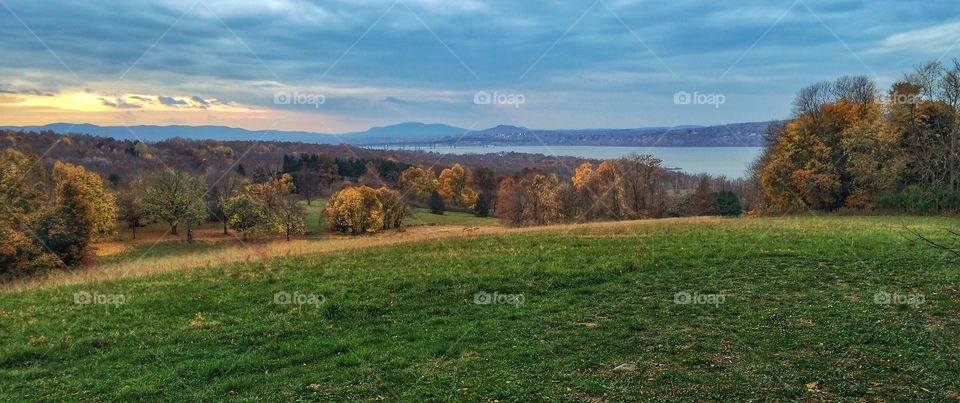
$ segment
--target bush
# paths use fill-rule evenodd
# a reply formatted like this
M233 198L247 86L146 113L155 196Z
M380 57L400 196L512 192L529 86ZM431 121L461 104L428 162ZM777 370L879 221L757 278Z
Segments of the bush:
M915 185L912 185L900 190L880 193L875 199L874 207L881 209L907 213L920 213L953 212L960 210L960 192L953 192L947 189L940 189L936 188L930 189Z

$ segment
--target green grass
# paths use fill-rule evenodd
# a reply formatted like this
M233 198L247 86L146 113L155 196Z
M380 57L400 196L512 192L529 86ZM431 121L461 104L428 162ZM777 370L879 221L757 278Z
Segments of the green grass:
M957 223L948 219L825 217L655 223L558 232L517 233L428 242L299 258L283 258L137 279L0 295L0 400L342 400L353 399L499 401L683 399L941 400L960 390L960 263L905 238L899 222L907 220L932 236ZM472 303L477 292L524 295L522 305L483 305ZM125 305L75 305L74 292L125 296ZM320 306L274 304L275 292L324 295ZM876 304L877 292L922 295L926 302L917 306ZM719 305L673 303L676 292L725 295ZM635 362L635 372L614 372L614 366Z
M475 226L494 226L499 225L497 218L487 217L477 217L470 213L447 211L440 215L430 213L429 209L423 208L414 208L411 215L405 220L405 225L452 225Z
M403 226L428 225L452 225L475 226L494 226L499 225L498 219L491 217L476 217L470 213L448 211L441 215L431 214L428 209L422 208L412 208L411 214L406 217ZM315 233L322 233L328 231L327 225L321 222L322 212L327 200L314 200L311 206L301 203L307 212L306 219L306 223L308 232Z

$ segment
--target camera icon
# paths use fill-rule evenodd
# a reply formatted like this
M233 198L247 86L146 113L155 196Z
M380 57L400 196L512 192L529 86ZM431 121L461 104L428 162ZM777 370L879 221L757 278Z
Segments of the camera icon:
M674 303L677 304L690 304L692 301L692 296L690 293L686 292L678 292L674 294Z
M492 103L492 98L491 94L487 91L479 91L474 94L474 104L479 105L488 105Z
M491 304L493 301L493 296L486 292L482 291L474 294L474 298L473 299L475 304L479 304L484 305Z
M879 304L890 304L892 300L891 294L886 292L879 292L874 295L874 303Z
M673 94L674 103L678 105L689 105L692 103L693 99L692 95L688 92L684 91L680 91Z
M292 98L290 94L284 91L274 93L274 104L279 105L290 105Z
M274 303L284 305L292 303L292 298L291 294L283 291L281 291L274 294Z
M86 291L82 291L74 293L74 303L80 305L84 305L93 303L93 295Z

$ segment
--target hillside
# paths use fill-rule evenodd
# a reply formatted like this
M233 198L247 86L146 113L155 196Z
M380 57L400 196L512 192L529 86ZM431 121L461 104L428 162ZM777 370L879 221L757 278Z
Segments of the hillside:
M43 287L0 295L0 378L0 400L431 400L476 401L697 399L872 400L941 400L960 392L960 294L957 262L904 236L903 221L933 238L957 224L951 218L787 217L756 219L689 219L610 223L515 230L495 229L399 244L340 249L321 254L255 259L110 281ZM882 296L921 296L911 304L885 304ZM78 297L107 303L76 304Z

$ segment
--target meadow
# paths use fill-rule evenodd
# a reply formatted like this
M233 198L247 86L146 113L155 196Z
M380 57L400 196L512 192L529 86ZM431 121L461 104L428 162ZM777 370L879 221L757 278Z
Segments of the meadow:
M960 263L909 238L903 223L935 239L957 225L956 219L828 216L749 219L680 219L609 223L512 230L490 227L476 233L308 254L212 264L202 268L4 291L0 296L0 400L381 400L524 401L532 400L617 401L664 399L942 400L960 393Z

